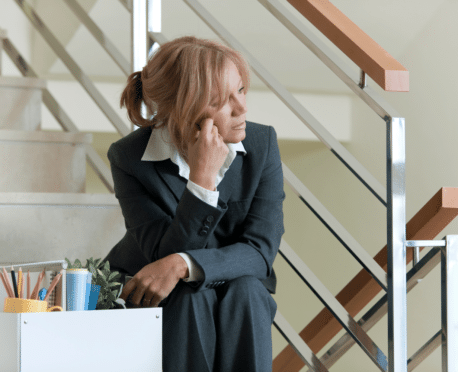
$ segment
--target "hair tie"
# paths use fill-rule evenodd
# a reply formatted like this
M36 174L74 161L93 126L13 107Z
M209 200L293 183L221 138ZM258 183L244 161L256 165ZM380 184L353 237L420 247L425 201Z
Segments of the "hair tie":
M141 71L137 72L135 82L135 89L137 98L141 99L143 95L142 88L142 84Z

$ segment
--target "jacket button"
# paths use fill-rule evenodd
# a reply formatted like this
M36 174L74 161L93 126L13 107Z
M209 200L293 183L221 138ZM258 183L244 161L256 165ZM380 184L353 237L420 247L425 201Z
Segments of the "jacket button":
M208 217L207 215L206 221L211 222L213 222L214 218L213 216L209 215Z
M205 227L209 227L210 226L210 222L206 221L205 220L204 225Z
M208 230L204 230L202 229L199 233L200 236L206 235Z

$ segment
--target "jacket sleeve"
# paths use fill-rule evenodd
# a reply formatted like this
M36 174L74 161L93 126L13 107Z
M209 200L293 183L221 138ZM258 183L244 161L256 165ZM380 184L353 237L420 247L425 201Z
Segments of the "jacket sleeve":
M203 270L205 279L197 285L198 289L212 288L216 284L247 275L251 275L263 280L270 276L272 270L272 266L280 245L281 237L284 232L283 215L282 206L285 195L283 188L283 177L281 160L275 130L269 126L269 148L264 168L247 216L243 224L243 231L236 243L224 247L214 248L198 249L187 252Z
M272 265L280 244L281 237L284 232L282 206L285 195L283 191L283 178L279 150L274 129L269 127L269 142L267 158L253 199L243 225L244 229L237 242L223 247L207 247L209 238L229 207L220 199L216 208L201 200L186 188L179 202L174 216L167 213L164 204L164 191L153 194L147 190L130 167L131 161L124 152L112 145L108 154L110 160L115 187L115 194L119 201L126 224L127 232L136 243L148 261L152 262L173 253L185 252L189 254L204 273L204 281L196 283L189 283L199 289L210 288L212 283L229 280L246 275L251 275L263 280L271 275ZM162 182L157 175L150 175L158 182Z
M149 175L153 178L152 182L157 183L159 188L155 194L148 191L130 167L131 161L124 152L113 144L108 152L115 188L115 194L120 204L129 238L141 251L148 262L152 262L171 254L188 251L205 247L209 236L227 210L227 206L220 203L216 208L203 201L193 194L188 188L184 188L183 194L177 205L174 217L166 207L164 197L174 198L170 191L157 174ZM200 233L205 222L208 226L209 232L205 234Z

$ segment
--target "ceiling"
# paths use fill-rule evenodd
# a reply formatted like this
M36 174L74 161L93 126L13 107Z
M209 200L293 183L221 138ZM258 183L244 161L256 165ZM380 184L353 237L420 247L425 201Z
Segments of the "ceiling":
M199 0L201 4L231 33L236 37L249 52L266 67L269 72L291 90L296 91L335 92L342 93L347 91L346 86L337 78L302 44L257 0ZM397 59L425 26L440 6L448 0L331 0L337 7L393 56ZM71 14L64 3L53 0L35 0L36 5L48 25L63 42L69 52L86 73L100 79L118 81L126 79L121 71L96 42L84 26L79 26L75 16ZM86 9L90 9L89 14L107 36L129 60L130 57L130 15L119 1L107 0L78 0ZM205 38L217 38L211 29L181 0L162 0L162 32L168 40L181 36L190 34ZM34 49L32 59L40 65L41 75L60 77L67 75L68 71L61 61L57 61L48 47L41 44L40 38L36 38L37 44ZM277 0L318 35L322 37L314 27L285 0ZM261 89L265 85L254 75L252 81L252 86ZM71 25L65 34L59 31L63 23ZM352 62L332 46L331 47L353 66ZM355 79L358 75L358 68L354 67ZM61 17L55 17L59 12L63 12ZM45 15L51 9L53 15Z

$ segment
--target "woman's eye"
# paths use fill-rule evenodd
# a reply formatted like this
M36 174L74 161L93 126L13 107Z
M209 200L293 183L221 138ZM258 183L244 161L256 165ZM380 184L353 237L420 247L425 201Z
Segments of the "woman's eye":
M244 87L242 87L239 89L239 93L243 93L242 92L244 89Z

